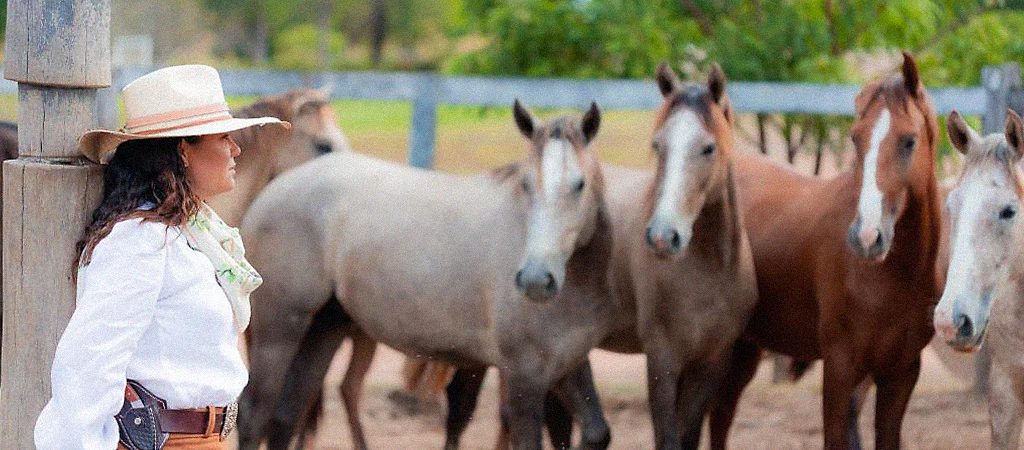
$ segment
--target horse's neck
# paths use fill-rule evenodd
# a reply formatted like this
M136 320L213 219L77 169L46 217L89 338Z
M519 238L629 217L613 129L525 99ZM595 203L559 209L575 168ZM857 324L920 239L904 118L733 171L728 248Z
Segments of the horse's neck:
M933 173L929 174L908 192L907 206L900 218L896 221L891 253L887 258L887 264L891 264L903 273L910 274L917 282L925 284L932 288L936 297L939 293L938 281L935 275L935 265L937 261L941 236L942 219L936 179Z
M607 273L610 261L612 248L612 231L610 218L602 199L590 241L575 250L567 263L567 283L584 288L594 294L602 296L602 301L610 301L607 282ZM595 301L599 299L591 299Z
M742 244L742 229L740 208L737 196L737 191L732 161L727 164L725 179L717 191L709 193L708 198L694 225L693 245L701 245L706 253L717 256L723 266L731 262L738 253L737 247Z

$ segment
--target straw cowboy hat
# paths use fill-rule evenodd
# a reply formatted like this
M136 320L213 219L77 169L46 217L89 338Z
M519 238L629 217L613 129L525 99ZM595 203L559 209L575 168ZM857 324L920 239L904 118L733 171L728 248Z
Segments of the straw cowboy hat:
M160 69L138 78L123 88L122 96L127 114L127 122L120 131L99 130L88 130L79 140L81 152L92 161L104 164L108 162L119 144L129 140L153 138L197 136L230 132L252 126L271 124L288 128L290 124L273 117L245 118L233 118L226 103L219 75L214 68L203 65L182 65Z

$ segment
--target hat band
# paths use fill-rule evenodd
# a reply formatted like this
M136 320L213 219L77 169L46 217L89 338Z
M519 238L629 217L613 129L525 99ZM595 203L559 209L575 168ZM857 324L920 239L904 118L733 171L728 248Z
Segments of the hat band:
M156 129L167 128L180 128L182 121L193 123L190 119L195 119L206 122L213 117L224 118L231 118L228 106L224 103L216 103L198 107L151 115L134 118L130 118L127 122L123 130L130 133L152 132Z
M168 127L153 129L149 129L141 131L133 132L128 131L128 133L140 135L150 135L155 134L203 125L215 122L225 121L234 119L229 114L217 115L219 116L205 119L192 121Z

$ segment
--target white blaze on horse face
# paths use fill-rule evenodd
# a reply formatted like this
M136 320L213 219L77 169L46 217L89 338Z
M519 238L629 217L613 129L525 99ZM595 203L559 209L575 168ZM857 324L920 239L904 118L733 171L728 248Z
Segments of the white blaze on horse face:
M973 321L980 306L964 304L965 301L972 303L980 301L980 293L971 291L977 286L975 278L977 274L977 255L974 247L983 209L982 182L972 177L953 194L960 200L950 237L950 261L947 270L947 280L942 296L934 314L935 327L946 341L952 341L956 336L956 330L954 326L954 312L967 314Z
M579 229L578 222L579 210L566 203L569 185L582 176L579 159L572 145L566 139L552 139L543 147L541 164L542 184L535 194L530 220L525 258L545 265L560 285L564 278L564 265L574 248L574 238Z
M703 135L704 129L701 119L692 110L684 110L670 117L666 124L665 167L662 181L659 187L659 196L652 220L664 220L678 227L685 226L687 230L676 230L682 234L688 231L696 217L681 217L679 213L680 203L685 192L685 186L690 181L686 179L691 149Z
M858 214L861 220L859 235L860 242L865 248L870 248L876 241L880 232L883 209L883 195L878 184L877 175L879 150L882 142L890 130L890 113L888 109L882 109L872 129L868 151L864 159L864 170L861 185L861 190L858 203Z

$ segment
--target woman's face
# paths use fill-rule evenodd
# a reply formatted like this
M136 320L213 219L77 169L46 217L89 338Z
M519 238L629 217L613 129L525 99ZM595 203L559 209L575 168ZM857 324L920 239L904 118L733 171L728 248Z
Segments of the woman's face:
M228 133L200 136L198 142L191 144L182 139L181 144L181 150L186 163L186 175L193 190L198 196L204 200L233 189L235 185L235 163L234 158L241 153L239 146Z

